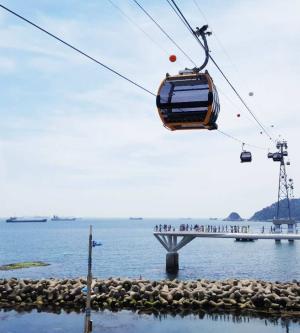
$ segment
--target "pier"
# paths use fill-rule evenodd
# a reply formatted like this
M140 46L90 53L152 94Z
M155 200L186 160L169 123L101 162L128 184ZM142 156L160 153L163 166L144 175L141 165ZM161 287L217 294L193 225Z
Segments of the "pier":
M169 273L176 273L179 268L179 256L178 251L189 243L196 238L223 238L234 239L238 241L272 240L276 242L280 242L282 240L287 240L292 243L295 240L300 240L300 234L292 232L282 233L284 232L278 232L275 228L275 232L271 233L265 233L233 232L211 232L193 231L195 230L187 231L176 231L172 230L168 231L163 230L161 231L156 231L153 233L156 238L167 251L166 258L166 271Z

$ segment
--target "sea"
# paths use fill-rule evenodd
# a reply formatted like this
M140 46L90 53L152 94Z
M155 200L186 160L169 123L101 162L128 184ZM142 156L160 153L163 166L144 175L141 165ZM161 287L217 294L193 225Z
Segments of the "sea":
M177 218L132 220L128 218L80 218L75 221L49 221L45 223L6 223L4 219L0 219L0 265L26 261L45 261L49 266L30 268L8 271L0 271L0 278L32 278L37 279L54 277L61 278L85 277L87 273L88 244L89 226L93 227L93 239L103 244L93 248L92 271L95 278L123 277L153 279L160 280L170 278L188 280L204 278L214 280L235 278L244 279L259 279L271 281L285 281L300 280L300 242L296 241L292 243L285 241L278 243L272 240L260 240L253 242L238 242L233 239L196 238L179 251L179 273L170 277L165 271L165 261L166 251L153 235L155 226L167 224L178 229L181 224L227 226L231 225L250 226L250 232L268 232L272 224L268 222L227 222L218 220ZM124 311L113 313L104 311L93 313L94 328L92 332L197 332L201 330L212 333L239 332L300 332L299 322L288 320L227 315L189 314L185 316L157 315L147 315ZM83 332L83 314L61 312L60 314L31 312L0 311L0 333L21 333L25 324L27 333L42 332Z

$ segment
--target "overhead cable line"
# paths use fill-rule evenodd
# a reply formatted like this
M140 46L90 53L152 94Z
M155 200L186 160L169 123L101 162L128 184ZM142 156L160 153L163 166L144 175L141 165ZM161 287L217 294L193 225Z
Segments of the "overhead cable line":
M256 122L270 140L274 141L273 139L261 122L258 119L236 89L228 78L220 67L216 62L213 57L209 54L209 57L221 74L226 81L240 100L247 110L252 116ZM171 0L171 1L174 6L171 6L172 9L179 14L184 22L184 24L190 32L194 37L200 46L204 49L205 49L204 45L203 44L193 29L176 3L175 0ZM168 3L170 6L170 1L166 0Z
M178 12L171 1L169 0L167 0L167 2L171 8L172 8L174 12L178 17L183 24L189 29L190 29L186 22Z
M223 135L229 138L246 146L247 146L258 149L263 150L269 151L268 150L268 148L255 145L251 144L250 144L227 133L218 129L217 131Z
M118 10L128 21L138 29L150 40L159 48L164 52L167 54L169 54L167 50L161 45L145 30L138 24L137 24L135 20L134 20L112 0L107 0L110 4Z
M137 0L133 0L134 2L147 16L159 29L179 50L185 55L194 66L198 66L197 65L191 58L176 42L162 27L144 8Z
M236 110L236 111L241 112L241 106L236 104L229 95L227 95L218 85L218 92L224 97L227 102L233 106ZM249 116L246 112L243 117L245 117L252 125L252 123L254 124L253 120L250 115ZM240 113L236 114L236 117L240 117ZM262 134L262 132L259 133ZM272 137L274 136L273 134ZM255 124L256 126L256 123Z
M212 30L211 26L208 21L207 17L203 11L200 7L200 6L197 1L198 0L192 0L195 5L203 18L208 25L209 25L214 37L228 59L233 67L234 67L237 72L239 72L238 68L237 67L230 56L226 49L214 30ZM168 2L170 1L168 0L167 0Z
M206 15L199 5L198 0L192 0L199 12L203 18L206 24L209 25L211 31L213 36L219 45L223 52L226 56L229 62L234 69L236 73L240 74L240 71L238 67L233 60L229 53L226 49L224 45L218 37L215 31L210 24ZM247 82L241 82L244 87L248 89L248 91L251 91ZM273 133L269 131L271 137L273 138L275 136L272 134ZM168 0L167 0L168 2L170 1Z
M177 11L174 7L173 3L169 0L166 0L175 13L185 26L189 29L189 27L185 21Z
M50 36L60 42L77 52L101 66L118 76L139 88L152 95L152 96L156 96L156 94L155 94L140 84L130 79L126 76L122 74L110 67L101 62L95 58L82 51L59 37L53 34L47 30L29 20L17 13L6 7L1 4L0 3L0 7L14 15L24 21Z
M0 3L0 7L17 17L43 32L60 42L69 47L75 51L103 67L121 78L125 80L144 91L145 92L153 96L157 96L155 94L146 88L113 69L84 52L57 36L26 18L17 13L1 4ZM261 149L265 149L264 148L258 147L251 144L249 144L231 135L226 133L219 130L218 129L219 132L228 137L238 142L243 143L246 145Z

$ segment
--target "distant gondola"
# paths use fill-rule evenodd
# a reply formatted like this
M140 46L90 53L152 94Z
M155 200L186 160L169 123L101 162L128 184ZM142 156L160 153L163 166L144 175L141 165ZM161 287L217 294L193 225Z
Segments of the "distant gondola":
M207 71L201 72L207 64L209 59L209 51L206 38L208 25L204 25L201 29L197 28L195 34L202 37L204 44L206 58L202 66L191 69L187 69L180 71L178 75L171 75L167 74L160 86L157 94L156 103L160 117L165 127L171 130L200 129L207 129L212 130L217 128L216 122L220 109L218 94L215 86L211 77ZM170 57L170 61L175 61L176 57Z
M247 151L246 152L245 150L241 152L240 157L241 163L248 162L252 162L252 156L251 152Z
M241 163L250 162L252 162L252 153L249 151L244 150L245 143L242 143L242 151L240 155L240 159Z

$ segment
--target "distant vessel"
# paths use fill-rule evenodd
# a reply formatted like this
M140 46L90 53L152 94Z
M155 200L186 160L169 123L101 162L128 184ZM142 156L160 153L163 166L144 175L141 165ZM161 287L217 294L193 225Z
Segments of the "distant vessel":
M129 217L130 220L143 220L143 218L141 217Z
M36 222L47 222L47 218L32 217L28 218L22 217L11 217L6 220L7 223L15 223Z
M212 217L210 217L209 220L218 220L218 218Z
M60 217L56 215L53 215L52 219L51 217L51 221L74 221L77 219L74 217Z

